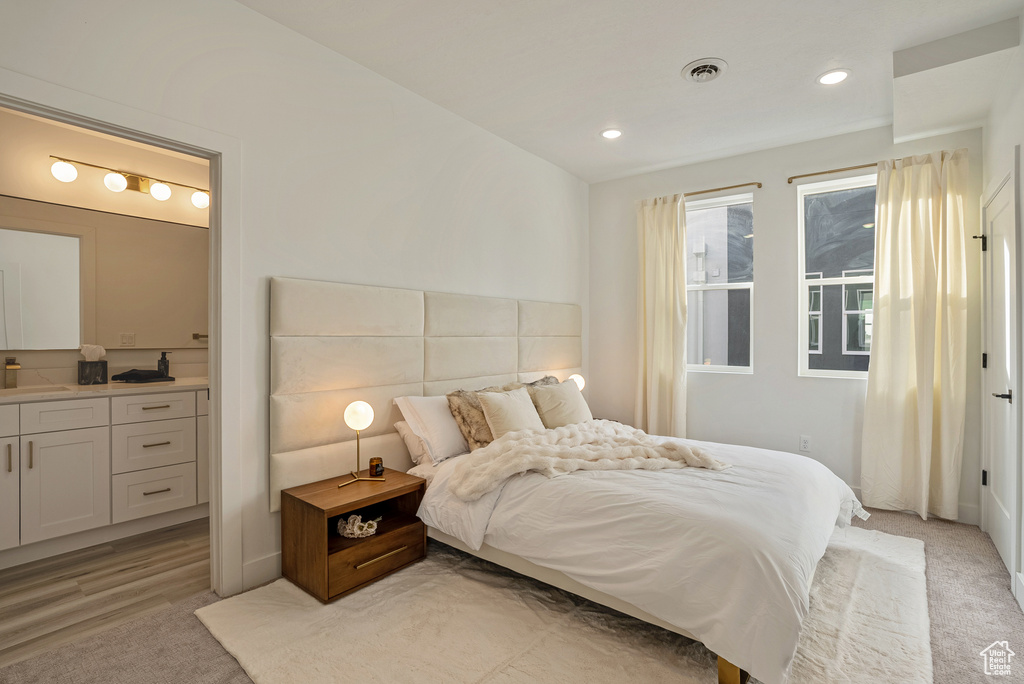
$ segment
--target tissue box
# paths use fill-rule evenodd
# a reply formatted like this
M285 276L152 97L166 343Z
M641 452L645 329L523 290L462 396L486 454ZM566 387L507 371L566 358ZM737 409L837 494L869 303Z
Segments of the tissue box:
M108 384L107 360L93 361L84 361L80 360L78 363L78 385Z

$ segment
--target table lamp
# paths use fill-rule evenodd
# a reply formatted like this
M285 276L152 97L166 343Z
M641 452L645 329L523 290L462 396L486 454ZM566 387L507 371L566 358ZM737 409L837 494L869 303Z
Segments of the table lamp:
M366 401L356 401L349 404L344 413L345 424L356 432L357 452L357 466L355 471L351 473L353 479L338 485L339 488L357 481L385 481L385 477L361 477L359 473L361 469L360 456L360 431L370 426L375 415L372 408Z
M585 379L579 374L571 374L568 379L573 380L581 391L585 388Z

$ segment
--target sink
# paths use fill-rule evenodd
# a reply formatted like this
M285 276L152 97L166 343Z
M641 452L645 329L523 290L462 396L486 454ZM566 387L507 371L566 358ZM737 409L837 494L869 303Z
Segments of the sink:
M66 386L38 386L36 387L29 387L6 389L0 389L0 397L27 394L46 394L64 392L72 391Z

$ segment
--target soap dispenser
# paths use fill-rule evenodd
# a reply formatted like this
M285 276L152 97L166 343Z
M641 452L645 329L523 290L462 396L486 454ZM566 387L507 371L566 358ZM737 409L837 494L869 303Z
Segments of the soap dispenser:
M170 352L161 352L161 357L158 361L157 368L163 377L169 377L169 361L167 357Z

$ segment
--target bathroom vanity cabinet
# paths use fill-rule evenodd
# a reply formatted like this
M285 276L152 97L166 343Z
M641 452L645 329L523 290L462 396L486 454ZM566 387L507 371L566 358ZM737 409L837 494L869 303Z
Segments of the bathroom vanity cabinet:
M0 551L45 541L198 505L197 481L208 481L208 473L197 473L197 394L206 402L208 389L195 389L196 383L186 383L180 388L163 386L163 391L140 393L139 387L69 391L76 398L54 399L48 394L20 396L18 403L0 403ZM201 450L208 455L205 440ZM208 469L208 459L201 467Z

